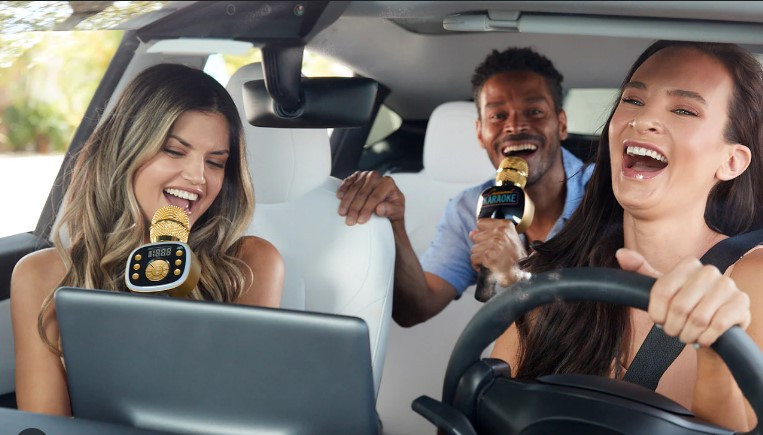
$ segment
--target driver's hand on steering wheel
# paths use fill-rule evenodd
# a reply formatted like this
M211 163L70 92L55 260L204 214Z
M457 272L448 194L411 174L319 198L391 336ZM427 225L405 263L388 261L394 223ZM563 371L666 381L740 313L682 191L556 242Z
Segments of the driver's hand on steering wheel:
M651 289L648 311L649 316L654 323L661 326L667 335L676 336L684 343L690 343L708 348L721 335L732 326L737 325L744 329L750 325L751 317L749 296L738 288L732 279L723 275L716 267L701 264L697 258L689 258L682 260L671 270L664 274L654 269L640 253L624 248L616 251L616 257L623 270L632 271L658 279Z
M508 287L524 276L517 263L525 257L527 253L514 225L510 220L484 218L477 220L477 229L470 232L469 236L474 244L471 249L470 261L473 268L478 271L480 266L488 268L495 276L502 287Z

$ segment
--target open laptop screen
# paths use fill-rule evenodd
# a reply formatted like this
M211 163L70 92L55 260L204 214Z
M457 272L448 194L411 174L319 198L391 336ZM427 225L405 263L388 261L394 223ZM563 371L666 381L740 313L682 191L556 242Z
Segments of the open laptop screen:
M55 301L67 371L67 378L74 416L167 431L190 433L262 433L285 434L346 433L359 434L376 432L377 422L367 326L360 318L177 299L63 287L56 292Z

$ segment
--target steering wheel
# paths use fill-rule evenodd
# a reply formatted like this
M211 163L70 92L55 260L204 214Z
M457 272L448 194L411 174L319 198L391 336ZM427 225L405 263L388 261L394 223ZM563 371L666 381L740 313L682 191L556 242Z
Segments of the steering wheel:
M482 351L497 338L521 315L537 307L557 301L597 301L647 309L650 290L655 280L632 272L605 268L573 268L533 275L529 280L517 283L485 304L466 327L456 344L449 361L444 380L442 403L423 395L414 401L411 407L447 434L580 434L639 434L650 433L695 434L703 433L730 434L735 432L702 421L680 405L650 389L624 381L589 375L550 375L531 380L512 379L509 366L503 361L492 359L480 359ZM761 434L760 422L763 417L763 354L754 341L739 327L731 327L711 346L725 363L756 414L759 423L749 434Z

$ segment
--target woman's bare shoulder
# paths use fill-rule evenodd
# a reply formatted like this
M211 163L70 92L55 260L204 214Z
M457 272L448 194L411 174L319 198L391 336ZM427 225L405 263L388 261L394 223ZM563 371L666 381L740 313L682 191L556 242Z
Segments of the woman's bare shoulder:
M55 248L48 248L25 255L15 266L12 274L11 285L11 296L17 298L21 297L38 299L43 298L62 280L66 272L66 268L59 254Z
M262 262L270 263L271 262L282 262L281 255L275 246L265 239L255 236L244 236L242 240L241 246L239 250L238 258L253 266Z
M748 288L757 290L758 285L763 278L763 246L760 246L750 251L734 264L731 276L740 288L744 289Z
M252 280L249 286L235 302L244 304L260 306L279 307L283 290L284 276L284 264L281 255L275 246L266 240L255 236L248 236L243 238L239 253L238 258L248 265L251 271Z
M760 317L763 316L763 293L760 292L760 284L763 279L763 247L758 247L748 253L736 262L730 276L740 290L746 293L749 298L750 310L752 321L747 331L762 347L763 345L763 322L760 321Z

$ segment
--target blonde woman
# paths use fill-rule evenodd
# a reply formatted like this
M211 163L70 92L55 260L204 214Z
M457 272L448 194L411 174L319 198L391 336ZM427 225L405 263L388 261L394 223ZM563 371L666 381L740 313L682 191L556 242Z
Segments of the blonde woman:
M279 306L283 282L283 264L280 254L270 243L260 238L242 236L253 214L253 191L245 157L242 127L235 105L224 88L212 78L199 70L175 64L162 64L146 69L129 84L113 109L98 127L80 152L66 196L66 209L55 231L55 247L35 252L23 258L15 267L11 284L11 306L15 345L17 403L20 410L61 415L71 414L53 299L55 289L63 285L125 292L124 269L130 250L148 241L149 221L157 209L170 204L182 207L188 214L192 230L188 243L198 258L202 272L199 283L190 295L192 299L275 307ZM67 229L71 243L64 247L59 234L62 229Z

